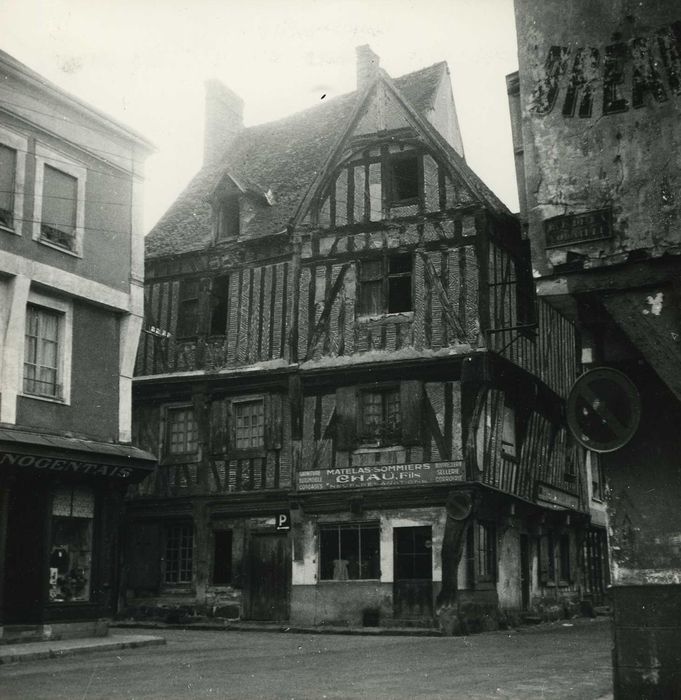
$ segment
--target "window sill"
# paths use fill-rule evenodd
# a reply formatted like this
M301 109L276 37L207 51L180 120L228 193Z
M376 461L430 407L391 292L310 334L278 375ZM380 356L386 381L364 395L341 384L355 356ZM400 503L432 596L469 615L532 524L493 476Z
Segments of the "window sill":
M21 233L14 228L10 227L0 224L0 231L3 231L17 236L21 236Z
M381 582L381 578L368 578L364 579L346 579L342 580L328 579L319 579L318 582L320 584L342 584L365 583L374 583Z
M396 200L391 201L388 205L390 209L418 205L419 203L419 196Z
M37 239L38 243L45 246L70 256L81 259L83 255L78 252L53 243L48 240L41 237Z
M392 323L398 321L412 321L414 317L414 310L409 311L397 312L387 312L376 315L357 315L357 321L362 324L377 323Z
M30 394L23 392L18 395L24 398L32 399L42 401L49 403L61 405L70 405L69 401L65 399L61 399L54 397Z

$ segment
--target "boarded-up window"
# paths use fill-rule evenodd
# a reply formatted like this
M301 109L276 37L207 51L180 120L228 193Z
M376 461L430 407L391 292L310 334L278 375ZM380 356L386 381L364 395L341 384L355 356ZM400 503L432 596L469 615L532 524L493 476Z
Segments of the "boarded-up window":
M171 455L182 455L193 454L197 451L198 445L198 430L193 407L183 407L181 408L169 408L167 411L167 439L168 453Z
M62 389L60 381L60 328L63 317L60 313L38 306L31 305L27 306L24 358L24 393L58 399L62 398Z
M16 151L4 145L0 145L0 226L4 226L10 228L14 227L14 198L16 166Z
M177 337L181 339L197 336L199 323L199 280L183 280L180 282L178 315L177 326Z
M45 164L42 200L41 236L46 240L54 244L69 250L74 250L76 241L75 237L76 223L78 179L68 174Z
M233 403L233 412L235 423L235 445L237 450L246 449L262 448L264 444L264 401L261 399L249 401L241 401Z
M320 580L349 580L378 579L380 575L380 529L378 524L355 524L325 525L320 527Z
M228 312L229 280L229 276L221 276L212 280L210 295L210 301L211 305L210 330L210 335L223 335L226 333Z
M225 585L231 583L232 579L232 530L215 530L213 534L213 574L212 581L214 585Z
M166 527L165 537L164 582L169 585L189 584L192 580L193 556L193 528L191 524L174 524Z

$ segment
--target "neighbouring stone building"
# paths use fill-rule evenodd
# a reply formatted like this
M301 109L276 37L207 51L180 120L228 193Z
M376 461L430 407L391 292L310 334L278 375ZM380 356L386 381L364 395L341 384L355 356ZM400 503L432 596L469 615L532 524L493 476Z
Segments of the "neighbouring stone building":
M0 51L0 642L105 633L104 619L113 615L116 605L120 518L127 484L137 482L155 468L155 457L131 446L131 385L143 309L143 237L141 225L142 166L151 149L149 141L66 93L5 53Z
M516 0L520 75L508 76L522 217L531 241L538 296L579 325L584 367L617 368L634 384L641 401L609 402L596 384L589 410L601 418L603 444L614 443L640 411L640 425L632 440L616 451L591 454L592 469L603 468L611 491L607 500L615 636L614 675L616 698L681 698L681 472L679 468L681 404L681 319L679 313L681 148L681 9L676 2L549 2Z
M564 399L578 372L579 355L573 323L534 295L529 254L517 220L465 164L447 65L440 63L392 80L379 66L379 58L366 46L358 48L357 90L281 120L245 129L240 99L216 81L207 83L205 160L202 168L146 238L145 332L134 379L134 443L160 456L160 470L128 499L125 586L129 613L166 617L206 615L313 625L430 625L438 616L447 629L495 627L507 617L563 615L576 609L582 593L582 552L589 521L584 451L566 431Z

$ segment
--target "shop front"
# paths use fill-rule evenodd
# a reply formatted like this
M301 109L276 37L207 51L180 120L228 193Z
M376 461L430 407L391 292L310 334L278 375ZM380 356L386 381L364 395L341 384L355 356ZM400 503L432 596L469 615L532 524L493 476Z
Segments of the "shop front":
M107 620L115 612L118 588L119 529L124 495L128 484L139 482L155 468L155 457L133 447L6 429L0 431L0 558L2 565L0 580L0 639L4 641L104 634Z

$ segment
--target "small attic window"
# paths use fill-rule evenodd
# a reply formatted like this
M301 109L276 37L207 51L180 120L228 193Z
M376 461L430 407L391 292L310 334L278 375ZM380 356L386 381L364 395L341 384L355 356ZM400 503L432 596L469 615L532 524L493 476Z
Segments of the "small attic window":
M238 236L240 231L240 205L238 196L234 195L230 195L221 199L219 205L217 213L216 232L216 240L218 241L230 239Z
M390 161L391 189L391 205L401 204L418 200L419 194L419 170L418 155L413 152L399 154L392 154Z

